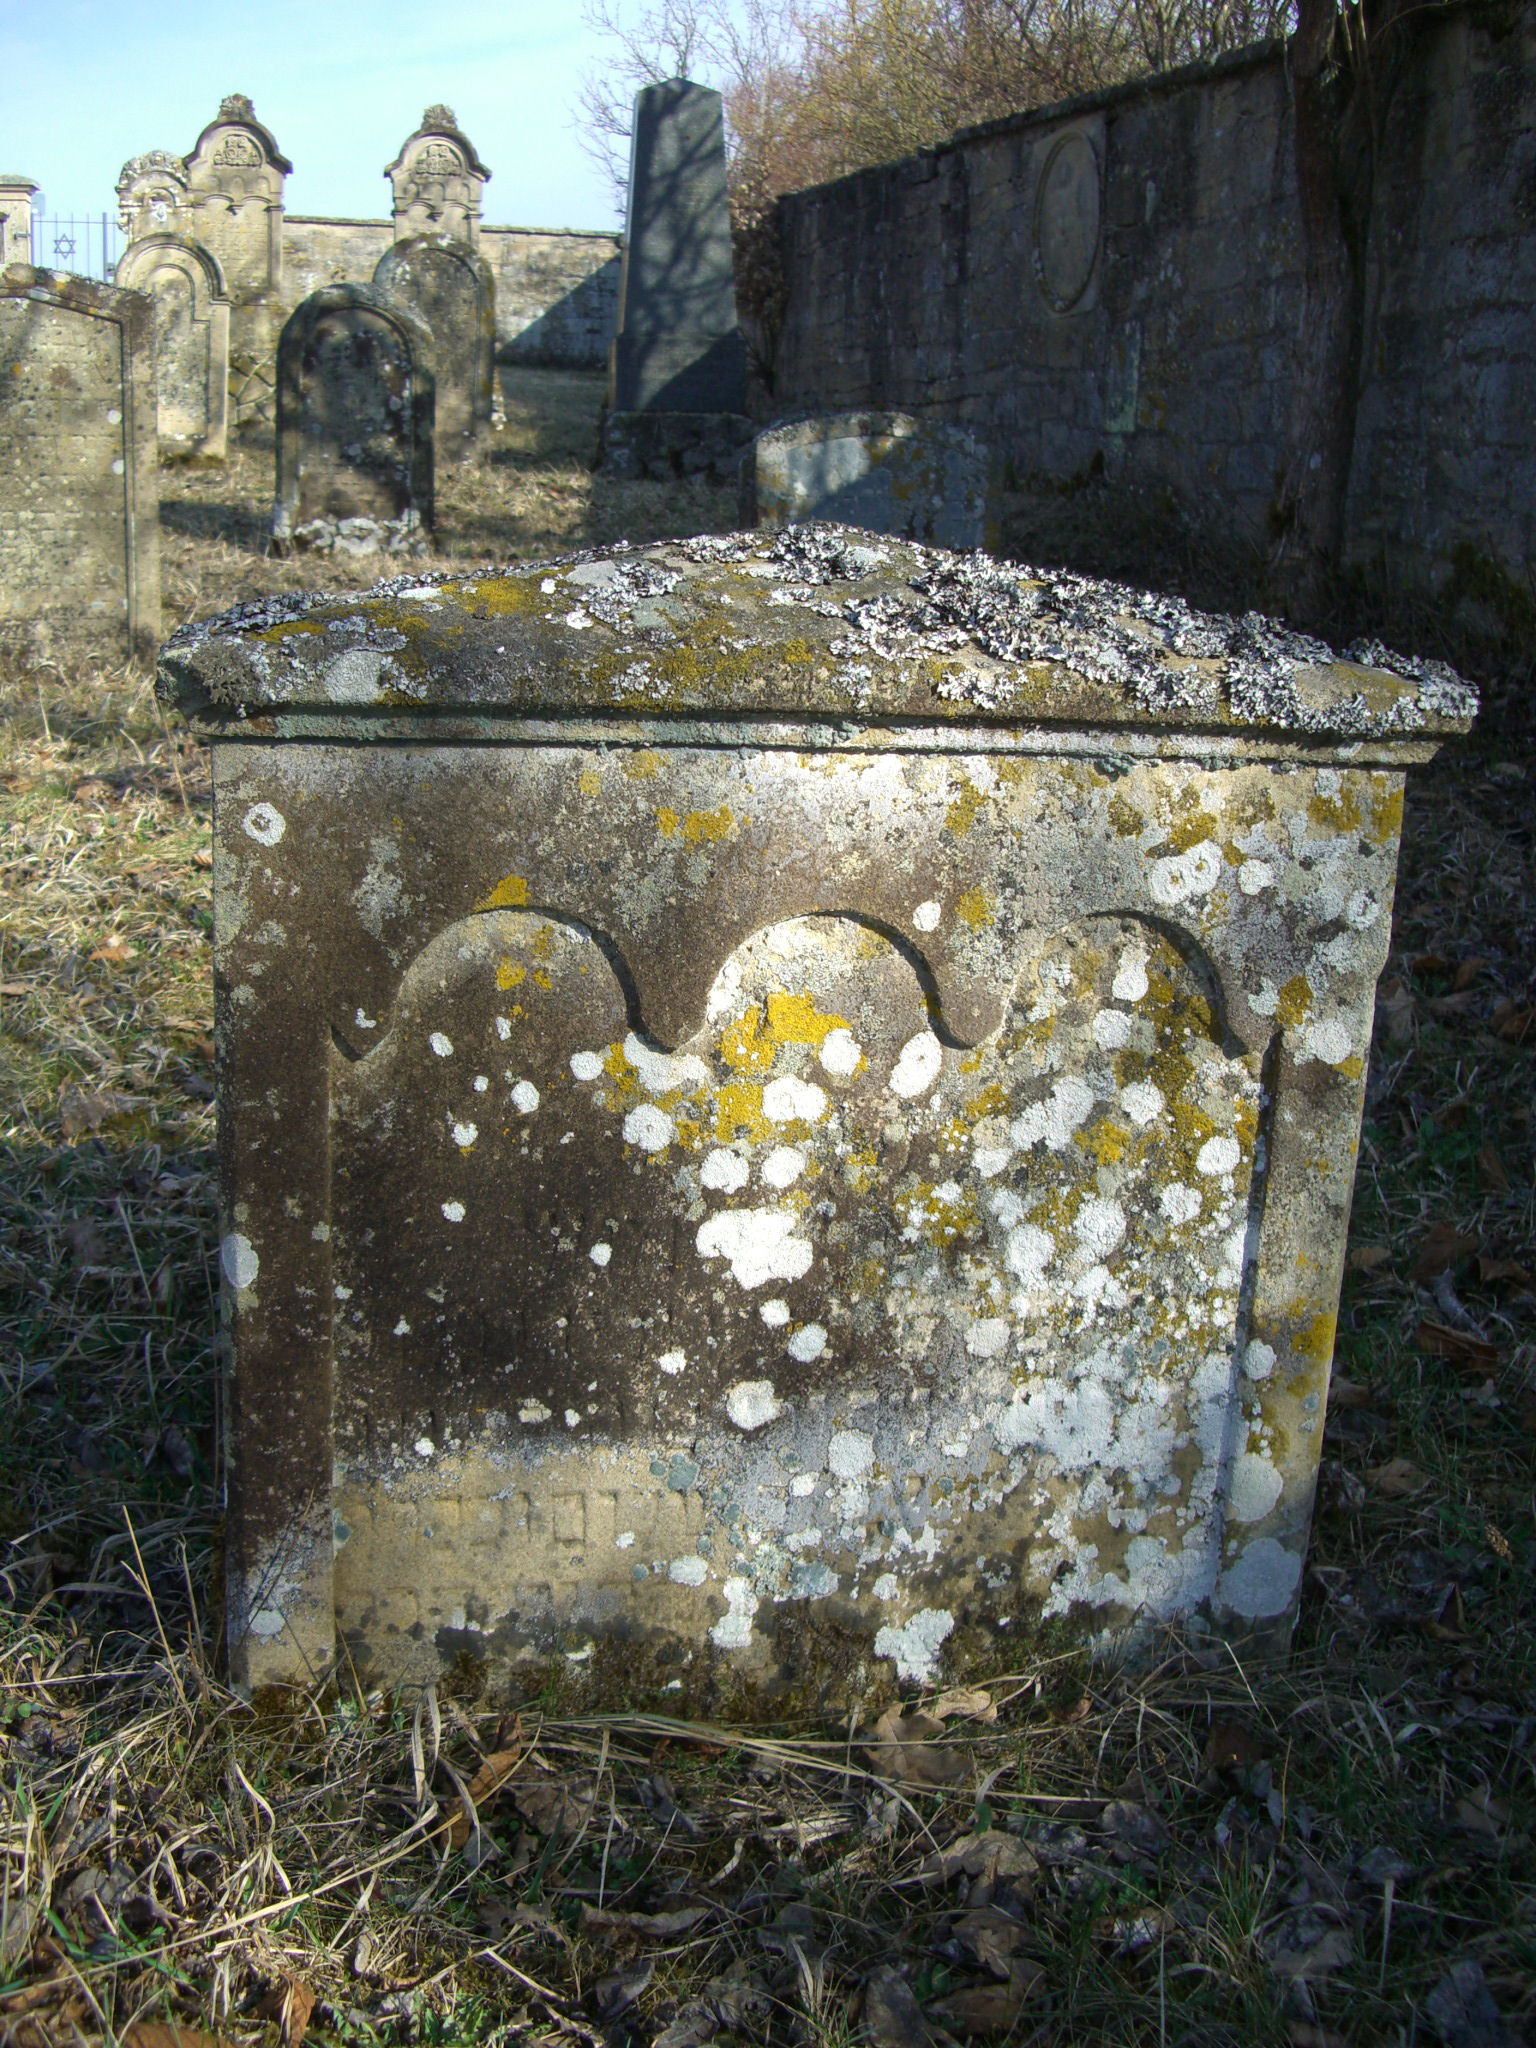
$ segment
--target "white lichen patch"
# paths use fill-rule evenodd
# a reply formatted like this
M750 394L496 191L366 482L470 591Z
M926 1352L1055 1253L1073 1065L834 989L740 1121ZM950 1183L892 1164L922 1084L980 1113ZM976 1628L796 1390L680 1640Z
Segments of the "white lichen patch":
M521 1114L530 1116L539 1109L541 1101L540 1091L533 1082L525 1078L521 1078L514 1083L510 1091L510 1099L514 1108Z
M759 1305L759 1315L764 1324L770 1328L781 1328L787 1326L791 1319L791 1311L787 1302L778 1297L772 1297Z
M800 1217L793 1209L750 1208L722 1212L706 1220L699 1228L696 1242L702 1257L725 1257L739 1286L751 1290L775 1280L790 1281L801 1278L810 1268L815 1253L810 1241L795 1235Z
M602 1054L589 1050L580 1050L570 1055L569 1068L574 1078L581 1082L590 1082L598 1080L604 1072L604 1059Z
M828 1099L824 1090L816 1083L805 1081L795 1075L783 1075L768 1083L762 1097L763 1114L772 1122L781 1124L799 1121L814 1123L821 1119L827 1108Z
M604 1241L597 1241L589 1247L588 1257L594 1265L600 1268L605 1268L610 1262L612 1255L612 1246Z
M818 1057L824 1070L835 1078L843 1080L851 1079L859 1070L864 1058L862 1047L846 1027L839 1026L831 1030L822 1041Z
M923 1032L912 1037L903 1046L887 1083L892 1093L906 1099L918 1098L932 1088L942 1069L942 1046L933 1032Z
M806 1154L795 1147L777 1146L771 1150L762 1163L760 1170L761 1179L766 1186L781 1192L791 1186L800 1176L806 1167Z
M726 1651L745 1650L751 1642L754 1620L759 1604L759 1598L750 1578L732 1575L726 1579L720 1588L726 1604L725 1612L709 1631L711 1639L719 1649Z
M237 1293L254 1286L259 1274L260 1262L256 1248L249 1237L239 1232L231 1232L222 1239L220 1249L220 1267L227 1284Z
M1245 1524L1262 1521L1273 1511L1283 1492L1283 1476L1270 1459L1260 1453L1248 1451L1241 1454L1234 1461L1229 1494L1229 1512L1234 1522Z
M429 1037L428 1043L433 1053L440 1058L452 1057L454 1049L452 1042L442 1030L434 1030Z
M748 1159L734 1149L718 1147L711 1150L704 1159L700 1168L700 1181L705 1188L729 1194L737 1192L749 1182L751 1169Z
M940 923L942 912L939 901L928 899L916 905L912 912L911 920L914 930L926 934L935 931Z
M269 803L258 803L247 808L242 820L242 828L248 837L263 847L273 847L281 841L286 831L286 821L281 812Z
M446 1221L457 1224L463 1221L467 1213L466 1206L463 1202L457 1199L449 1199L441 1204L441 1212Z
M670 1376L680 1375L687 1367L687 1355L681 1348L672 1348L658 1355L657 1364L661 1372Z
M726 1391L724 1406L730 1419L739 1429L750 1432L776 1421L784 1411L771 1381L759 1379L738 1382Z
M899 1627L885 1624L876 1632L874 1647L876 1655L894 1660L898 1679L903 1683L928 1684L935 1678L940 1648L954 1630L954 1616L948 1609L922 1609Z
M623 1126L623 1134L625 1141L648 1153L658 1152L671 1144L676 1135L676 1126L672 1117L654 1104L646 1103L637 1106L626 1115Z
M708 1565L703 1557L696 1555L686 1555L672 1559L668 1566L667 1576L672 1583L685 1586L696 1587L703 1585L708 1577Z
M477 1125L470 1121L456 1121L452 1127L453 1142L462 1150L469 1150L474 1146L479 1135Z
M819 1323L813 1322L804 1325L787 1340L786 1350L792 1358L801 1363L810 1363L822 1356L827 1346L828 1334L824 1326Z

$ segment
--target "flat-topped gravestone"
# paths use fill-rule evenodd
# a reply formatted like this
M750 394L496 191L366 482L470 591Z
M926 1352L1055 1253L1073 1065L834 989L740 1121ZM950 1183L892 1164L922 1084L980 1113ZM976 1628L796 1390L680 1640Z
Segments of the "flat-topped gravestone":
M613 343L604 459L623 473L636 461L636 450L718 436L721 415L741 419L745 412L745 345L738 329L721 98L714 90L680 79L645 87L636 95L617 333ZM630 415L668 414L669 420L650 426ZM638 473L657 473L642 451ZM681 453L668 455L670 466L680 467Z
M0 174L0 269L19 263L30 263L32 259L32 212L39 188L33 181L15 174Z
M744 504L752 523L769 530L808 521L832 520L899 537L970 552L995 542L996 521L992 505L993 464L981 439L963 427L892 412L850 412L777 423L756 436L744 485Z
M371 286L338 285L324 288L301 303L283 328L278 352L277 473L273 535L278 549L339 549L353 553L417 551L433 525L434 354L432 333L410 309Z
M130 242L115 271L118 286L144 292L154 306L154 361L159 449L163 455L215 462L225 460L227 441L230 304L217 261L199 246L169 231L139 236Z
M380 260L372 277L375 287L416 314L433 334L436 390L435 443L439 455L470 453L476 438L492 420L495 370L495 282L489 264L469 244L444 236L424 236L395 243Z
M745 1714L876 1699L898 1685L1016 1664L1044 1628L1118 1635L1190 1615L1263 1646L1284 1643L1296 1605L1320 1446L1376 979L1387 944L1405 768L1469 721L1473 694L1447 671L1332 651L1260 620L1204 617L1169 599L817 526L393 585L350 599L267 600L175 636L160 687L213 745L223 1274L233 1351L229 1629L241 1683L312 1682L340 1654L369 1683L478 1672L491 1686Z
M426 108L420 125L384 173L391 183L394 233L396 241L410 241L422 236L441 236L462 242L472 248L478 245L483 189L492 175L460 128L452 110L441 104Z
M17 264L0 273L0 476L4 497L0 529L0 636L43 629L73 638L83 632L115 654L154 648L161 630L152 305L141 294Z

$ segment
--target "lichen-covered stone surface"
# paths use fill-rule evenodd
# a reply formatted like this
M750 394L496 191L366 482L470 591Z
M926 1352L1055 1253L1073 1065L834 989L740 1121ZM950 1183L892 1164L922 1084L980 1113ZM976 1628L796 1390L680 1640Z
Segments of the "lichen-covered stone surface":
M1274 1647L1285 1640L1300 1580L1326 1393L1375 980L1386 946L1405 768L1475 709L1458 678L1360 647L1349 661L1258 620L1218 620L1106 586L818 527L682 543L483 576L398 582L362 598L254 604L170 643L160 687L214 743L224 1281L233 1338L231 1640L245 1684L308 1678L338 1654L385 1681L470 1669L507 1692L551 1681L599 1702L648 1696L741 1713L851 1700L1005 1660L1048 1631L1114 1637L1183 1615Z
M73 276L17 264L0 271L0 635L85 632L120 653L152 651L161 634L153 309L147 297Z

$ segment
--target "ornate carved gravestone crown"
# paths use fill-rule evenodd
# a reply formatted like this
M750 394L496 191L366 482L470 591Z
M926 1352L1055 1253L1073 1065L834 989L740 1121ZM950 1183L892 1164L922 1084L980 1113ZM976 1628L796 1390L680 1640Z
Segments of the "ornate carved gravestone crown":
M385 171L392 185L395 240L402 241L425 235L448 237L475 246L478 241L482 193L491 174L459 127L452 109L436 104L425 109L420 125Z
M506 571L405 578L360 598L264 601L174 638L161 686L214 745L223 1273L234 1354L230 1633L241 1680L313 1680L339 1648L369 1678L424 1678L467 1660L505 1689L559 1679L597 1699L769 1713L784 1694L844 1702L1016 1654L1043 1622L1099 1634L1202 1611L1229 1632L1283 1643L1296 1605L1320 1443L1376 978L1387 943L1405 767L1468 721L1476 700L1449 672L1358 646L1348 657L1261 620L1201 616L1176 601L820 526L770 537L708 537Z

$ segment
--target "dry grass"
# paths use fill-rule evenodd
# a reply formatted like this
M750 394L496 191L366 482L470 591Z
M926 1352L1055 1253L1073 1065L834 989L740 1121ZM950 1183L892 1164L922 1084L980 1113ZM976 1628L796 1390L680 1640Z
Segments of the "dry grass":
M711 2040L920 2048L947 2035L1022 2043L1403 2043L1437 2038L1436 1988L1454 1963L1475 1963L1511 2034L1536 2020L1536 1857L1530 1839L1536 1698L1533 1298L1512 1267L1536 1273L1531 1126L1536 878L1529 737L1506 732L1450 755L1416 786L1375 1064L1323 1490L1297 1657L1287 1670L1242 1671L1224 1650L1172 1641L1153 1670L1094 1672L1072 1657L989 1678L979 1698L933 1703L932 1741L878 1746L866 1728L700 1729L636 1714L573 1723L527 1703L511 1722L468 1697L399 1701L341 1686L280 1719L255 1716L219 1678L206 780L200 756L161 724L143 676L72 652L0 676L5 915L0 947L5 1170L0 1211L0 2042L198 2048L195 2029L247 2043L546 2040L688 2048ZM591 478L592 383L549 375L519 379L503 443L442 493L447 553L499 559L729 523L728 494ZM270 453L252 449L225 469L165 475L167 623L315 573L259 554Z

